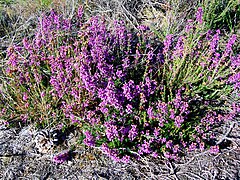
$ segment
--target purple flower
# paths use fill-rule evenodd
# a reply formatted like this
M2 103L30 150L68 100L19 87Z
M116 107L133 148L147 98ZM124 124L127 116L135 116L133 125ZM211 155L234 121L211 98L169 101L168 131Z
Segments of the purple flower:
M152 50L148 52L147 57L148 55L148 60L151 61L154 55L153 50Z
M180 108L180 114L184 114L182 113L188 114L189 113L188 109L189 105L187 102L182 102Z
M27 101L28 100L28 96L26 92L24 92L23 95L23 101Z
M184 118L181 116L176 116L175 119L175 126L179 128L180 128L182 123L184 122Z
M219 40L220 30L217 30L215 35L213 37L210 43L210 51L212 54L215 53L215 52L217 48L218 42Z
M156 152L152 152L151 156L152 154L152 157L157 158L158 157L158 153Z
M35 37L35 42L34 43L38 50L39 49L40 49L43 44L44 44L44 39L43 41L41 33L37 33Z
M175 153L175 154L179 152L179 145L174 145L173 149L173 153Z
M101 145L101 149L103 153L110 157L115 161L118 162L122 160L118 157L118 153L116 149L110 149L106 143L104 143ZM126 159L127 161L127 157L125 157Z
M104 154L110 155L111 154L111 150L106 143L103 143L101 146L101 150L102 150Z
M201 23L202 25L202 21L203 11L202 7L199 7L196 14L196 19L200 25Z
M166 142L166 138L164 137L165 138L161 138L161 142L162 144Z
M164 156L168 159L171 159L172 157L173 156L169 153L171 152L164 152Z
M234 101L232 104L232 113L235 114L239 114L240 112L240 104L236 104Z
M178 39L176 46L174 47L173 56L172 58L177 57L182 57L184 49L184 36L180 36Z
M127 114L131 114L133 112L132 109L133 108L132 105L128 104L126 107L127 109L126 110Z
M40 83L42 79L42 75L40 75L35 69L34 72L34 77L37 83L39 84Z
M158 101L157 107L161 114L166 115L168 112L168 108L166 103L161 101Z
M29 118L28 114L22 114L20 117L23 122L27 122L28 118Z
M181 106L181 95L179 90L178 93L177 92L176 97L173 101L173 103L176 109L179 109Z
M196 143L192 142L189 147L189 150L190 152L195 150L196 148Z
M53 161L58 164L61 164L69 159L69 152L67 151L68 152L61 153L53 157Z
M107 122L104 124L106 128L105 133L109 141L115 140L113 139L115 138L119 138L119 134L118 131L117 126L111 124L111 122Z
M70 119L72 123L79 123L79 119L78 121L77 118L72 114L70 114Z
M199 145L200 150L203 151L205 147L205 143L203 142L202 141Z
M135 95L134 94L135 85L133 80L128 81L130 82L124 84L122 88L123 90L123 95L128 99L126 100L132 101L132 99L133 99Z
M131 125L131 128L128 135L128 138L132 141L137 137L138 133L137 126L135 125Z
M122 70L117 70L116 74L118 78L120 78L124 77L124 74Z
M150 106L147 110L147 113L150 119L155 119L154 112L153 111L153 107Z
M128 126L126 127L121 127L120 129L120 133L124 136L126 136L128 133L130 129L130 127Z
M192 19L188 19L187 22L186 29L185 27L187 33L188 32L193 28L193 20Z
M65 19L63 20L62 21L62 26L64 30L70 30L71 26L71 19Z
M159 120L158 126L159 124L159 127L163 127L165 122L167 123L169 121L166 121L163 117L159 117L158 121Z
M212 30L208 30L206 36L206 38L208 41L212 39L211 38Z
M50 12L49 20L50 18L51 20L52 26L54 24L57 30L60 29L60 18L58 14L52 9Z
M232 51L232 47L235 42L237 38L237 37L234 33L229 39L224 52L223 55L224 58L228 56L229 56Z
M153 134L156 139L159 137L157 136L161 133L159 133L160 129L156 127L155 126Z
M126 163L126 164L129 163L130 159L130 158L131 157L126 155L122 157L121 162Z
M122 60L123 63L122 64L123 70L127 70L127 69L130 65L130 61L128 57L124 58Z
M46 95L45 91L42 91L40 94L40 95L42 98Z
M163 52L165 55L168 51L171 45L172 40L172 36L174 35L170 34L168 35L167 35L165 40L164 41L164 47Z
M240 66L240 54L236 56L232 56L230 57L231 63L231 67L235 69L236 68Z
M201 126L198 126L195 128L196 130L199 134L203 134L203 130L199 127Z
M150 143L145 140L144 139L144 143L142 144L140 148L140 152L147 153L145 154L150 154L152 151L150 147Z
M109 79L107 87L105 93L105 99L106 103L110 105L116 107L114 108L120 109L121 105L119 103L118 96L116 92L116 88L113 81L110 79Z
M172 140L170 140L166 142L166 148L167 148L171 149L173 145Z
M8 62L7 63L10 67L15 68L18 66L18 56L14 53L12 53L9 57Z
M90 131L85 131L84 133L86 137L85 138L83 141L87 146L93 147L95 145L95 141L93 136L91 135Z
M141 87L144 91L143 91L146 96L151 96L149 95L154 94L154 92L156 89L157 82L155 80L151 80L147 75L145 78L145 83L143 83L142 82Z
M210 153L214 154L218 154L219 152L219 146L211 146L210 149Z
M170 114L169 118L174 119L175 119L175 113L174 109L170 109L169 112L170 110Z
M151 29L147 26L145 25L142 25L138 26L138 29L144 31L149 30Z
M29 50L30 46L29 42L28 42L27 38L23 38L22 43L23 41L23 45L26 50Z
M77 14L78 18L81 19L83 15L83 6L79 6Z
M146 136L150 136L150 134L149 130L146 130L145 135ZM149 124L148 123L144 123L146 124L145 127L149 126Z

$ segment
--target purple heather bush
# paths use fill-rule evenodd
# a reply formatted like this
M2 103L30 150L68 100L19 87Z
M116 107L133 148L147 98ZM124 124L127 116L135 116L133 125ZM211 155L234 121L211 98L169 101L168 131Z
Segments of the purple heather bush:
M34 38L24 38L21 45L15 45L8 48L8 61L6 65L5 74L8 78L6 87L9 98L1 91L1 117L8 119L19 119L24 122L34 121L43 126L66 126L75 125L81 127L83 132L83 145L94 147L100 147L103 152L117 161L128 162L131 158L149 155L155 157L164 156L171 159L177 160L184 150L193 151L197 149L204 150L214 136L210 131L224 121L233 119L240 111L239 105L235 104L226 108L222 97L231 95L235 90L239 90L240 79L239 70L240 55L235 53L234 46L237 36L232 34L224 48L221 30L204 32L202 16L203 12L201 8L198 9L196 20L189 20L186 28L186 32L179 37L169 34L161 45L154 42L154 35L147 26L139 26L139 32L129 31L123 21L116 21L109 24L103 17L95 16L85 21L83 9L81 6L72 19L67 19L52 10L48 15L43 15L40 20ZM214 153L219 152L219 147L215 145L210 150ZM56 157L55 162L63 162Z

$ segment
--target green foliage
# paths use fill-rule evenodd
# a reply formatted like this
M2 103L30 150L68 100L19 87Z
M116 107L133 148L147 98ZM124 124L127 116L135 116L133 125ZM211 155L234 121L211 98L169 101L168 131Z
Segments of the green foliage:
M223 29L223 28L229 31L236 30L235 28L240 28L239 26L240 20L240 5L239 0L207 0L202 3L202 5L204 12L204 19L206 22L206 29Z
M52 3L52 0L38 0L38 2L40 6L40 8L45 8L49 7Z
M15 2L14 0L0 0L0 5L9 6Z

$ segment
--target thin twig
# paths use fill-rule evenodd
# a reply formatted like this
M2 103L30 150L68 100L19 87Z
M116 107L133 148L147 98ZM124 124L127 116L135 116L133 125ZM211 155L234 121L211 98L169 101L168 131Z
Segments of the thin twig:
M224 140L226 140L228 135L230 134L234 127L236 123L235 122L231 122L230 126L228 130L224 136L220 138L222 139L218 140L217 144L216 142L217 145L221 144Z

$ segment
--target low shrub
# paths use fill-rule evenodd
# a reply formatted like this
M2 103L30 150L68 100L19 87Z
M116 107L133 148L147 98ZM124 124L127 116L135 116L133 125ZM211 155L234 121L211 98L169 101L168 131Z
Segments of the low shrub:
M106 22L104 17L95 16L85 22L82 6L80 7L72 19L67 19L52 10L49 14L40 17L38 27L33 39L25 37L19 46L14 45L8 48L8 58L5 71L6 78L5 91L1 93L1 116L9 122L19 120L23 122L37 122L41 127L62 125L63 128L73 125L80 127L83 133L79 140L87 146L98 147L116 161L128 162L131 157L139 158L146 155L157 157L163 155L167 158L177 160L184 150L193 151L197 148L203 150L211 145L211 151L216 154L219 150L217 145L213 143L214 135L212 129L225 121L233 119L239 111L239 105L235 103L230 108L225 105L226 100L235 90L239 90L239 59L240 55L235 53L234 46L237 36L233 35L226 41L220 30L204 32L202 17L202 8L198 9L196 20L189 20L183 35L179 37L175 35L168 35L163 42L158 42L153 32L146 26L139 26L139 32L128 31L123 21L116 21L111 24Z

